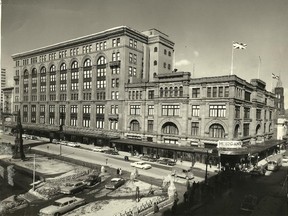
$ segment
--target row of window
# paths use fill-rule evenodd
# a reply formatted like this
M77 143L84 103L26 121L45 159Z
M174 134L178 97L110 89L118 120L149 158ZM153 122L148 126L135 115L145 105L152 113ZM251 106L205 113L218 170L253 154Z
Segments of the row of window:
M106 94L103 90L103 92L97 92L96 95L96 100L106 100ZM112 91L111 94L111 100L119 100L119 91ZM92 99L91 94L90 92L84 92L83 95L83 100L90 100ZM71 93L70 101L71 100L79 101L79 94L77 93ZM67 94L60 94L60 100L58 101L66 101L67 99ZM56 94L50 94L49 97L49 101L56 101ZM46 94L44 95L40 94L40 101L46 101ZM23 100L24 102L28 102L29 101L29 97L28 95L24 95ZM31 97L31 101L37 101L37 95L32 95ZM15 102L19 102L19 96L15 96ZM53 91L54 90L53 88L55 87L52 87Z
M168 56L171 56L171 51L166 52L168 51L166 50L165 48L163 52L165 56L166 55L168 54ZM158 52L158 47L154 47L154 52Z
M96 51L107 49L107 44L105 40L104 42L102 42L96 43ZM82 47L82 52L83 54L92 52L92 44L90 44ZM112 39L112 47L117 47L121 45L120 40L120 38L116 38L118 39ZM79 54L79 48L74 48L70 49L70 56L74 56ZM58 52L59 56L58 55L59 59L67 57L67 50L63 50ZM56 52L48 54L48 60L55 60L56 58ZM39 63L47 61L46 60L46 54L39 56ZM37 59L38 57L33 57L31 58L30 59L30 64L34 64L37 63ZM23 59L22 61L23 65L28 65L29 63L29 59ZM16 62L16 67L20 66L20 62L18 59ZM135 40L133 44L134 47L137 48L137 41ZM131 46L130 43L129 41L129 46Z

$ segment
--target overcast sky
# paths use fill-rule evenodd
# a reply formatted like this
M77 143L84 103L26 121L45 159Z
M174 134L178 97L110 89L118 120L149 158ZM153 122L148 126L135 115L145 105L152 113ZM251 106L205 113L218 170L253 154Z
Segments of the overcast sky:
M237 41L247 44L247 50L234 50L234 74L248 81L254 78L258 78L259 55L261 59L260 78L266 82L267 91L276 86L276 80L272 78L272 73L280 76L284 87L286 91L285 96L286 100L285 107L288 107L288 0L148 0L2 0L2 66L12 74L14 65L11 55L93 33L117 26L125 25L140 31L155 28L169 35L170 39L175 42L176 64L177 71L194 71L193 77L226 75L230 74L232 47L232 42ZM12 78L9 85L13 85Z

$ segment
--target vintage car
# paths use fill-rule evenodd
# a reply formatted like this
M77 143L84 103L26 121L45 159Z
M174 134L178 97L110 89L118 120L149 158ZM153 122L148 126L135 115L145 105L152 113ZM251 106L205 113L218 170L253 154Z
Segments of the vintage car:
M43 208L39 211L39 215L42 216L58 216L67 212L75 208L85 204L85 200L81 198L73 197L65 197L55 201L54 204L51 205L47 207Z
M122 178L112 178L110 182L104 186L106 187L104 188L114 190L123 185L124 183L125 185L125 180Z
M92 149L92 151L97 152L103 152L106 150L102 147L99 146L95 147Z
M172 174L170 175L177 177L190 180L194 178L194 174L193 174L191 166L190 168L182 166L178 166L180 165L173 167L172 172Z
M252 212L257 204L257 202L258 198L256 196L249 194L247 195L245 195L245 196L241 204L241 205L240 209L244 211L247 211Z
M89 186L95 185L96 184L100 182L101 182L101 177L98 175L89 175L84 181L83 179L83 183Z
M137 161L139 162L130 163L131 166L136 168L143 169L149 169L153 167L151 165L146 163L147 162L141 161Z
M288 163L288 156L284 154L282 159L282 163Z
M265 175L266 171L267 170L263 167L259 166L255 166L250 172L250 175L253 176L261 176Z
M164 159L158 159L157 161L158 163L167 165L172 166L176 165L176 162L172 160L167 158L162 158Z
M140 159L144 161L156 162L157 160L157 159L153 157L148 155L143 155L145 156L141 156Z
M70 182L65 184L65 186L60 188L60 192L64 194L74 194L81 191L85 189L86 186L87 185L80 181L78 182Z
M119 153L113 149L108 149L104 150L104 153L107 154L115 155L119 155Z
M80 144L78 143L73 142L69 142L68 141L67 146L74 147L80 147Z

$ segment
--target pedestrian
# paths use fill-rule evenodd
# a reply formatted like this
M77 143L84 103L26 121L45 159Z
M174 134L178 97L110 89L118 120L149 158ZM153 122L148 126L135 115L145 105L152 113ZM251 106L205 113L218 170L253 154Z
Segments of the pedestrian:
M186 191L183 195L184 199L184 203L187 203L188 201L188 192Z
M118 167L116 172L118 176L120 171L119 170L119 169Z
M159 207L155 201L154 203L154 213L160 212L159 211Z
M108 163L108 158L106 158L106 166Z
M47 145L47 149L49 152L49 145Z
M122 174L122 169L120 167L119 172L120 177Z

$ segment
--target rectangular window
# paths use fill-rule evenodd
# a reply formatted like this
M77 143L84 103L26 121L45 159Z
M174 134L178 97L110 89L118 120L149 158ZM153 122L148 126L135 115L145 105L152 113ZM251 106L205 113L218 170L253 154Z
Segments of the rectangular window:
M244 111L244 119L249 119L250 117L250 108L246 108L245 106Z
M178 105L162 105L162 115L165 116L179 116L180 106Z
M261 119L261 109L257 109L256 112L256 119L259 120Z
M132 63L133 61L133 54L131 53L129 53L129 63Z
M194 136L198 136L199 134L199 122L191 122L191 135Z
M245 90L244 97L244 98L246 101L250 101L251 97L251 93L246 91Z
M226 117L226 105L210 105L209 108L209 116L212 117Z
M212 97L217 97L217 87L213 87L213 93Z
M147 129L148 132L153 132L154 121L152 120L148 120Z
M96 108L96 114L104 114L105 112L105 105L97 105Z
M130 105L130 115L140 115L140 105Z
M200 108L200 106L198 105L192 105L192 116L199 116Z
M244 125L243 123L243 136L246 137L244 136L249 136L249 123L245 123Z
M200 88L193 88L192 91L192 98L199 98L200 96Z
M240 106L235 106L235 118L240 118Z
M229 97L229 86L225 86L225 93L224 97Z
M148 105L148 115L154 115L154 105Z
M207 87L207 97L211 98L209 97L211 97L212 88L211 87Z
M223 97L224 92L222 91L224 91L223 87L219 87L218 92L218 97Z
M154 90L148 90L148 99L154 99Z

